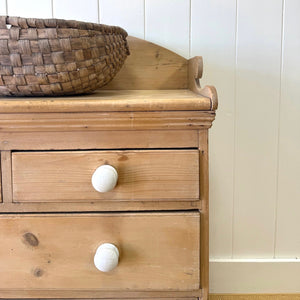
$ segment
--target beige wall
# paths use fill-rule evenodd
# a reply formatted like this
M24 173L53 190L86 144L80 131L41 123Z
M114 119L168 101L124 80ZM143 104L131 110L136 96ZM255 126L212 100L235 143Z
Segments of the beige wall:
M0 0L0 13L21 16L67 18L118 25L124 27L131 35L151 41L174 51L187 58L196 55L202 55L204 59L204 77L201 84L212 84L217 87L220 103L216 120L210 134L210 180L211 210L210 252L212 261L211 288L213 292L254 292L259 291L247 276L257 277L255 263L259 263L265 277L276 274L288 279L288 286L282 281L260 282L260 292L300 292L300 283L291 279L300 276L300 265L296 258L300 258L300 157L299 153L300 139L300 0L294 0L83 0ZM234 271L235 277L230 277L229 269Z

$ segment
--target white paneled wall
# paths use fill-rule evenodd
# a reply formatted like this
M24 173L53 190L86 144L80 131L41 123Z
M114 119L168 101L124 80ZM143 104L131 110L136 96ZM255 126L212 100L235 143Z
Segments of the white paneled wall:
M48 18L52 17L52 13L51 0L25 0L27 1L21 0L10 0L8 1L6 0L7 5L7 9L8 15L15 16L20 16L36 18Z
M187 58L189 57L190 23L190 1L184 0L145 0L145 39L167 48Z
M299 153L300 129L299 123L300 99L300 0L287 0L284 8L283 39L283 53L281 83L281 97L279 127L279 143L278 152L279 162L277 175L278 177L278 196L276 234L275 255L282 258L293 257L297 257L300 259L300 211L300 157Z
M274 253L274 244L277 172L277 160L280 88L282 6L282 0L244 0L238 2L237 19L236 89L235 138L235 167L233 233L233 257L267 258L272 257Z
M235 93L236 29L236 0L230 0L224 1L216 0L204 1L192 0L191 13L191 56L202 55L204 59L204 75L201 81L202 85L208 84L212 84L216 86L220 99L220 104L218 110L217 117L210 132L210 218L211 222L210 231L210 255L214 257L231 258L232 252L233 198L234 170L234 157Z
M130 2L122 0L99 0L100 12L100 22L104 24L116 24L127 29L128 34L136 37L144 39L145 35L145 29L144 25L145 21L144 13L145 9L145 5L144 0L130 0Z
M6 15L7 11L6 13L6 0L0 0L0 14L2 15Z
M219 107L216 120L210 132L210 250L212 263L211 274L211 292L241 292L300 292L300 263L300 228L300 160L299 156L300 138L300 0L294 0L82 0L0 0L0 14L40 17L50 17L83 20L122 26L132 35L161 45L187 58L201 54L204 59L204 76L201 84L212 84L216 86L219 94ZM285 280L259 281L259 286L254 284L256 269L265 278L274 278L274 272Z
M98 0L86 0L82 1L66 0L53 0L53 17L58 18L69 19L73 19L82 21L86 21L98 23L99 22L98 11ZM45 0L41 1L42 2Z

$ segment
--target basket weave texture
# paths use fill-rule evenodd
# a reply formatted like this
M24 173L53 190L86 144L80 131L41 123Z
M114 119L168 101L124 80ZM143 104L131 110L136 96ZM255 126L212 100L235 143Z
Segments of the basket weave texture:
M128 44L126 40L127 32L119 27L85 22L56 19L38 19L0 16L0 95L13 96L49 96L70 95L88 93L110 82L122 66L129 52Z

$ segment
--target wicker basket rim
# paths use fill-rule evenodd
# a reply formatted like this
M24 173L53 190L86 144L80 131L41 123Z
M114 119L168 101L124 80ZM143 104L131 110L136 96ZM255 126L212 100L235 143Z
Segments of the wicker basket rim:
M120 34L125 37L128 36L127 32L122 28L118 26L113 26L88 22L72 20L58 19L53 18L49 19L31 18L26 18L11 16L0 16L0 29L8 29L7 25L11 25L13 27L22 29L35 28L71 28L83 30L93 30L98 31L102 33L109 34Z

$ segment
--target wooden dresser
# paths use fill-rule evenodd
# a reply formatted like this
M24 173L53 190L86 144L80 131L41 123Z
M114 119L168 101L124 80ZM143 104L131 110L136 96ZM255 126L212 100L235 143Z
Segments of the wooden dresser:
M0 214L0 298L40 298L167 299L208 299L208 131L214 119L217 106L217 97L215 89L209 86L202 89L199 82L202 72L202 61L200 56L187 60L159 46L134 38L129 38L131 54L122 70L106 88L91 95L61 98L0 98L1 195Z

